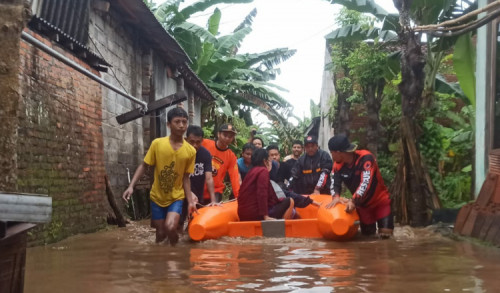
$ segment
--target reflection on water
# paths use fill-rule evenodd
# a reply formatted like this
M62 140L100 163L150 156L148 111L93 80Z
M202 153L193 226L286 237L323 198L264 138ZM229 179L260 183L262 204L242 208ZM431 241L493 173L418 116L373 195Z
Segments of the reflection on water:
M429 229L396 228L394 239L383 241L371 239L359 239L355 241L342 243L307 239L260 238L250 239L227 238L196 243L190 242L186 237L175 247L154 243L154 233L147 223L135 223L126 228L73 237L52 245L28 249L26 269L25 292L262 292L484 292L496 292L498 287L497 264L500 259L500 251L496 248L483 247L464 242L456 242L443 237Z

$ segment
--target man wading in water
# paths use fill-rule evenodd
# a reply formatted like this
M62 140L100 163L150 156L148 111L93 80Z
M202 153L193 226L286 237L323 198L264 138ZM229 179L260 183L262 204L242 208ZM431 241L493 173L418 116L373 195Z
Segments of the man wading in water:
M342 135L336 135L329 140L328 145L331 155L334 161L333 170L331 176L331 189L332 201L325 207L328 208L334 207L339 202L346 204L346 211L350 212L356 209L360 218L360 226L362 234L367 235L374 235L377 231L377 224L379 237L386 238L391 236L394 228L390 197L373 154L366 150L356 150L357 146L349 142L346 136ZM353 195L351 199L340 198L342 183L343 182Z
M167 113L167 125L171 131L171 135L153 140L143 162L137 169L129 186L123 194L122 198L128 202L133 192L133 187L144 174L148 167L154 166L154 181L150 194L152 218L152 225L156 230L156 242L162 242L168 236L171 245L175 245L178 241L177 227L182 210L184 197L187 197L188 203L188 215L196 211L196 206L191 195L190 181L189 177L194 171L196 152L195 148L183 139L188 123L188 116L185 110L178 108L174 108Z

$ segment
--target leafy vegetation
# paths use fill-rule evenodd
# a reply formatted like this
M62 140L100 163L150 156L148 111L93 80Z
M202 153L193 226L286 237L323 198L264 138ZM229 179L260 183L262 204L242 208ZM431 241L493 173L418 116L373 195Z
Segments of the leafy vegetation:
M352 91L346 101L354 105L360 103L372 109L378 105L367 103L366 85L377 80L374 76L385 78L385 86L380 88L380 107L378 112L380 120L379 134L386 142L378 145L378 162L385 180L392 183L393 196L397 198L402 194L409 194L408 198L399 199L407 202L408 211L397 210L401 222L419 225L426 221L422 218L422 208L439 207L439 202L427 200L436 192L444 207L458 207L471 199L471 173L474 130L474 54L469 35L458 37L440 37L429 35L426 40L426 50L421 50L419 36L407 29L414 24L420 25L436 23L457 18L475 8L475 4L452 0L440 0L431 2L423 0L399 1L401 15L391 15L373 1L336 0L331 2L345 6L339 18L343 26L326 37L332 42L332 58L335 66L330 66L337 75L337 119L341 119L349 108L339 106L343 92ZM448 82L445 76L456 75L461 84ZM403 45L396 45L397 33ZM389 44L387 51L377 44ZM426 182L427 172L432 180ZM344 45L350 41L348 51ZM383 75L378 71L385 68ZM373 145L368 148L377 151ZM377 49L370 52L371 47ZM420 192L411 194L422 188ZM404 172L409 172L401 178Z
M253 10L228 34L222 35L220 28L222 16L222 11L215 6L220 3L249 3L253 0L209 0L199 1L180 10L181 0L171 0L152 8L153 13L163 26L178 41L192 61L191 67L208 87L217 100L203 109L204 114L202 123L217 130L217 126L225 122L238 122L237 117L243 117L246 126L252 126L251 110L256 109L272 121L272 127L278 132L283 144L289 144L294 138L302 136L288 120L292 116L292 106L275 91L277 90L285 91L271 82L281 72L277 66L294 55L296 51L285 48L278 48L264 52L243 54L237 53L243 41L252 31L252 23L257 14L257 10ZM205 27L201 27L188 21L193 14L205 11L214 7Z

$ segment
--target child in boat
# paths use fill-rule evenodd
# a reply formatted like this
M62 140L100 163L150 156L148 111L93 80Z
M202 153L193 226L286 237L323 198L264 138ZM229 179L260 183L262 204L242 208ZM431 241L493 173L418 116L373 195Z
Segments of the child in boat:
M161 242L168 236L171 245L175 245L179 237L177 232L177 228L183 205L183 200L187 194L188 204L188 213L196 212L196 206L191 195L190 181L189 177L194 171L196 152L195 148L185 141L183 136L188 124L188 116L185 110L178 108L174 108L167 113L167 125L171 131L171 135L153 140L143 162L137 169L128 187L123 194L122 198L126 201L128 201L133 192L134 185L142 177L149 166L154 166L154 181L150 193L152 217L152 225L156 230L156 242Z
M240 180L243 181L246 175L249 171L252 165L251 164L251 160L252 154L255 149L254 145L250 143L246 143L243 147L241 156L237 161L238 169L240 176Z
M294 203L293 199L289 197L279 200L270 182L269 172L271 169L271 164L267 150L263 149L256 149L252 155L252 167L246 176L240 188L240 192L238 198L238 215L241 221L270 220L283 218L288 219L292 218L293 214Z

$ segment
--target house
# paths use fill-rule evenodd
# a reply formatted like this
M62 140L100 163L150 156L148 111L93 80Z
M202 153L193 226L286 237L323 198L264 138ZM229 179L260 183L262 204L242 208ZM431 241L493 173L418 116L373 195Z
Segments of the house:
M477 30L477 42L476 49L477 53L476 66L476 106L475 135L475 195L478 195L483 182L485 181L489 166L489 154L496 149L500 149L500 92L498 70L500 66L499 62L498 51L499 21L496 19L490 23L482 27ZM489 0L478 0L478 7L481 8L493 2Z
M19 97L14 115L10 111L17 133L9 133L16 148L5 155L13 165L12 177L16 182L9 187L18 192L49 194L53 201L52 223L35 228L30 239L32 244L56 241L77 233L96 231L105 226L109 207L106 195L105 174L109 179L111 189L119 206L123 209L122 192L128 185L128 171L133 174L153 139L167 134L166 123L166 111L180 101L177 97L185 96L184 109L188 110L190 123L201 125L201 105L215 100L209 90L189 67L190 60L177 42L163 28L142 0L121 0L111 1L89 0L70 1L50 0L32 0L30 6L32 12L19 43L18 65ZM149 115L141 115L148 105L156 105ZM116 117L128 116L119 124ZM23 1L13 1L13 5L21 6ZM84 68L87 73L76 67Z
M476 201L463 206L458 214L454 229L455 233L481 239L500 247L500 220L497 207L500 203L500 93L498 70L500 68L499 47L500 34L499 19L496 18L491 22L477 30L476 57L476 109L475 132L475 189ZM482 8L494 1L488 0L478 0L478 7Z

